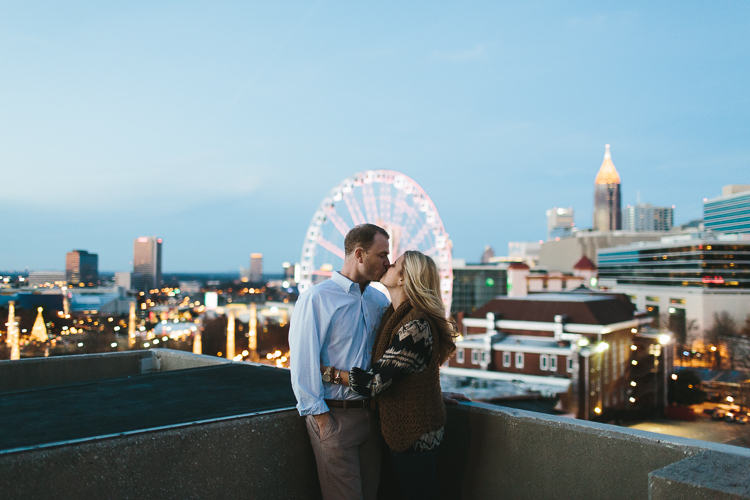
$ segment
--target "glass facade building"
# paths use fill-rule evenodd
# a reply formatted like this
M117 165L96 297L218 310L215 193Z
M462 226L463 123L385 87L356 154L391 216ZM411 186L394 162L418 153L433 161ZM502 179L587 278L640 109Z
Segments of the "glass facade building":
M704 201L704 229L717 232L730 233L750 233L750 191L745 191L709 200Z
M723 241L703 239L678 241L669 243L651 243L617 247L599 250L598 255L599 279L601 283L615 282L619 285L638 285L684 287L731 290L750 289L750 240Z
M487 265L453 266L453 287L451 309L452 314L461 311L468 313L472 312L496 297L507 295L507 272L505 268Z
M642 232L643 231L669 231L673 226L673 207L658 207L644 203L633 206L627 206L622 213L622 229L626 231Z

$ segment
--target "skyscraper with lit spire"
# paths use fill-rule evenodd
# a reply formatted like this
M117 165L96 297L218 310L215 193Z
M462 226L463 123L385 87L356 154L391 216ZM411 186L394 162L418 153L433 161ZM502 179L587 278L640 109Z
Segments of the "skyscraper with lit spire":
M604 159L595 180L593 230L610 231L621 229L621 183L619 175L611 159L610 145L606 143Z

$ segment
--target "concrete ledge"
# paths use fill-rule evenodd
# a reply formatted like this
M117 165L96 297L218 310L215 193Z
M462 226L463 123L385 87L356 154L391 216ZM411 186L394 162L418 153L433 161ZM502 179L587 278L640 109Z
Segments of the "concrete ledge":
M750 499L750 458L711 451L707 451L673 464L649 474L649 500L701 500L705 499L728 500Z
M284 411L232 420L99 441L0 457L0 492L3 500L60 498L81 499L214 498L319 499L320 492L314 458L303 419L294 411Z
M725 453L739 458L750 457L750 450L689 439L679 438L607 425L476 403L449 407L444 446L439 454L439 476L445 498L493 498L499 495L515 499L566 499L599 498L618 499L649 498L649 473L707 450Z
M479 499L500 497L518 499L574 499L589 498L670 500L674 499L747 498L750 485L750 449L706 442L478 403L449 406L445 440L438 455L439 499ZM66 444L53 448L28 450L0 456L0 498L48 498L51 491L58 498L320 498L316 467L303 419L294 411L276 411L271 413L237 416L128 435L93 437L93 441ZM138 374L145 370L168 371L233 362L227 360L166 349L0 362L0 388L26 389L38 384L57 385ZM398 498L392 475L385 468L379 498Z
M154 354L149 351L131 351L96 354L76 355L42 358L32 358L17 360L0 360L0 392L7 392L65 385L109 378L115 378L144 373L144 369L152 371L159 368L153 366L155 359Z
M232 363L233 361L213 356L194 354L190 352L170 349L157 348L149 351L155 355L159 366L159 371L170 371L177 370Z
M141 374L177 370L230 363L234 361L212 356L198 355L189 352L170 349L152 349L134 351L38 358L32 358L17 360L0 360L0 393L7 392L52 387Z

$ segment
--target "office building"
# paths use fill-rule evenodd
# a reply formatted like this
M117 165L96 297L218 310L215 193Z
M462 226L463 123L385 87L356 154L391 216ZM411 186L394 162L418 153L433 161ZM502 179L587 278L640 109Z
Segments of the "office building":
M140 237L135 240L134 247L133 272L141 274L142 280L142 285L144 290L159 289L162 283L162 239L155 236L150 237Z
M714 321L714 314L726 311L740 325L750 312L750 235L721 234L699 238L700 234L666 237L658 242L643 242L598 250L599 286L612 291L628 294L639 309L648 311L658 321L661 316L668 315L670 328L687 344L702 341L701 332L711 327ZM690 323L694 327L688 331Z
M552 271L567 273L573 273L575 264L584 256L597 265L597 253L599 249L618 246L640 241L658 241L664 236L664 232L586 231L576 231L571 237L543 242L539 252L538 263L539 267Z
M253 283L259 283L263 281L263 257L262 253L252 253L251 255L250 262L249 281Z
M94 287L98 285L98 255L82 250L75 250L67 253L66 258L66 280L69 286Z
M622 230L631 232L658 231L670 231L673 226L673 207L657 207L647 203L640 203L633 206L629 205L623 210L622 217Z
M594 207L593 228L596 231L612 231L621 229L621 184L619 175L611 159L610 146L608 143L605 147L605 154L603 162L595 179Z
M459 312L470 313L496 297L506 295L507 291L507 273L505 264L467 264L463 259L453 259L453 287L451 309L452 314Z
M541 240L537 241L531 242L512 241L508 243L508 256L495 256L490 259L490 263L500 263L525 262L529 267L533 268L538 264L539 258L539 253L543 242Z
M483 264L487 264L491 263L493 258L495 257L495 253L493 248L491 246L487 245L480 259L480 263Z
M65 272L55 271L31 271L27 279L27 283L29 287L46 287L50 288L57 287L61 288L66 285L67 276Z
M115 272L115 285L126 290L140 291L144 289L143 282L143 277L140 273L128 272Z
M750 185L728 185L723 188L722 196L709 200L704 200L704 226L706 230L711 230L715 232L732 233L750 233Z
M550 240L557 238L569 237L572 233L573 228L575 227L574 218L574 212L573 208L565 208L555 207L546 211L547 219L547 239Z

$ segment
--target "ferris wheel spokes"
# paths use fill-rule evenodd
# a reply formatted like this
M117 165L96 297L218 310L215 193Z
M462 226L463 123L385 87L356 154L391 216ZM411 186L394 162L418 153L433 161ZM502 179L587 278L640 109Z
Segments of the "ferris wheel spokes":
M372 221L376 221L379 219L375 195L372 184L372 180L369 182L366 180L362 187L363 199L365 207L365 211L367 215L367 220Z
M333 204L330 204L326 209L326 213L328 218L333 224L338 231L345 237L348 232L349 232L350 228L337 212Z
M319 236L316 241L318 245L332 253L343 260L345 257L345 252L340 248L334 244L327 240L322 237L324 236Z
M351 189L347 190L344 190L343 197L345 202L353 221L355 226L367 222L363 215L358 202L354 197Z

